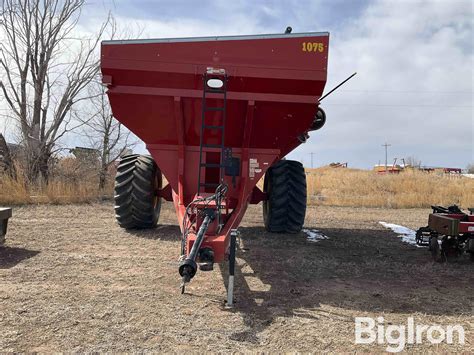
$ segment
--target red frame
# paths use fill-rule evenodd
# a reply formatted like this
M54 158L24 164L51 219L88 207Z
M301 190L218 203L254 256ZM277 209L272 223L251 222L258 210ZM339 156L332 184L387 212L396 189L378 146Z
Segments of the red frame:
M459 220L458 229L458 234L463 234L467 233L474 234L474 215L467 215L467 221L462 221L466 216L465 214L461 213L435 213L432 215L438 216L442 216L451 219L455 220Z
M474 215L467 215L467 216L467 221L462 221L466 216L465 214L456 214L458 213L448 214L443 213L439 215L441 215L450 218L459 220L459 228L458 230L459 234L470 233L474 234Z

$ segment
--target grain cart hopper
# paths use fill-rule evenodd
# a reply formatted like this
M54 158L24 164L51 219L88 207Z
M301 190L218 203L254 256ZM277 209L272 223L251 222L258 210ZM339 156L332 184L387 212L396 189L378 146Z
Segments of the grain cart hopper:
M201 270L211 270L213 264L230 260L228 292L231 296L237 229L248 205L263 202L264 223L267 231L296 233L302 229L306 206L306 186L305 173L301 163L283 159L286 155L308 139L308 132L323 127L325 114L318 104L326 83L329 33L285 33L287 34L113 41L103 41L101 47L101 70L114 116L145 142L151 156L129 155L120 160L115 185L115 212L119 225L125 228L145 228L157 226L161 199L173 201L182 235L181 262L178 269L183 281L182 286L194 276L199 265ZM263 192L255 185L265 174ZM162 174L168 183L163 187Z

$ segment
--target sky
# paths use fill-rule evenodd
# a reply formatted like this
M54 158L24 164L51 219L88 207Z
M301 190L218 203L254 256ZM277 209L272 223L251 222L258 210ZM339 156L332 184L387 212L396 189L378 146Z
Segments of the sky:
M302 161L305 166L310 166L312 152L314 167L336 162L348 162L349 167L368 168L385 160L384 142L391 144L388 150L389 159L413 156L428 166L464 167L474 162L473 55L473 1L449 0L432 1L386 0L361 1L351 0L220 1L92 0L85 7L77 30L91 32L103 21L109 11L113 13L120 27L142 33L139 38L182 37L213 35L235 35L269 33L282 33L287 26L292 26L293 32L330 31L327 91L356 71L358 75L325 100L322 105L327 115L326 125L320 130L310 134L311 138L290 154L287 158ZM139 144L136 150L144 151L144 144Z

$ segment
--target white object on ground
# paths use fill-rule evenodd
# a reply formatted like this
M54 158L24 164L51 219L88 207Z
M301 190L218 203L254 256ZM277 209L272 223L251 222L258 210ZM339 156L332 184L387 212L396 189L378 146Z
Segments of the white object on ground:
M416 231L415 231L411 229L400 225L380 221L379 223L383 226L388 229L390 229L395 233L401 238L403 242L419 247L423 247L417 244L416 243Z
M328 239L328 237L319 231L314 229L305 229L301 230L307 235L307 240L310 242L317 242L321 240Z

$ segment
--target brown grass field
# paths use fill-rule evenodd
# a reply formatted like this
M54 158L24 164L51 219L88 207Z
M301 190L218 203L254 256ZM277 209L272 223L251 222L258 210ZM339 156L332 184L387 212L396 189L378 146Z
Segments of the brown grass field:
M466 344L460 345L407 344L405 351L420 353L474 352L473 264L466 257L444 264L432 263L428 250L403 243L395 234L381 227L379 221L395 223L415 229L426 224L430 204L457 204L464 208L474 206L474 180L413 172L383 176L370 171L322 168L307 170L308 200L305 228L316 228L330 238L315 243L308 242L305 234L269 234L263 227L261 206L250 206L242 225L236 272L235 309L224 308L227 268L219 264L212 273L199 272L182 297L179 293L179 278L176 271L180 235L172 205L164 202L159 228L153 230L127 231L120 229L115 222L112 202L97 202L113 196L113 182L110 178L106 190L99 191L96 176L68 174L53 177L49 184L27 188L23 179L0 178L0 205L15 205L5 246L0 248L0 352L228 352L384 352L385 345L354 345L354 316L384 317L386 324L406 324L407 317L413 317L418 324L461 324L466 332Z
M339 206L365 207L402 208L413 208L428 207L432 205L449 205L456 204L465 208L474 207L474 179L449 175L440 175L415 171L409 171L398 174L379 175L371 171L350 169L320 168L320 169L307 169L308 199L308 205Z
M428 207L432 205L449 205L456 204L464 208L474 207L474 179L445 175L439 175L413 171L404 172L397 175L378 175L371 171L348 169L320 168L318 169L307 169L308 205L361 207L404 208L413 208ZM113 196L113 178L109 179L107 187L103 192L98 189L97 176L92 174L71 178L69 174L67 179L63 177L53 177L49 184L27 188L24 179L14 180L4 175L0 177L0 204L9 205L16 205L32 203L52 203L56 204L67 203L96 202Z
M39 182L35 184L28 184L25 178L24 172L20 165L16 163L17 177L15 180L6 174L0 174L0 205L19 205L41 203L59 204L80 203L96 202L105 199L109 199L113 197L113 185L114 183L112 175L107 180L106 188L102 190L99 189L99 180L97 170L84 168L75 159L67 158L62 160L60 168L53 170L49 183Z
M395 209L309 206L304 227L318 229L330 238L315 243L308 242L305 234L269 234L263 227L261 206L250 206L240 228L241 236L237 257L234 309L224 308L227 274L226 267L220 265L210 272L199 272L189 285L185 295L180 295L177 269L180 234L172 204L164 203L159 227L153 230L125 231L115 223L112 203L64 205L39 204L14 208L5 246L0 249L0 352L31 353L162 353L208 353L285 353L289 352L318 353L383 353L387 345L354 345L354 316L384 317L386 324L405 325L409 316L418 324L461 324L465 330L465 345L430 344L424 341L420 344L406 344L405 351L411 353L459 353L472 354L474 350L473 265L466 256L445 264L432 263L428 250L403 243L395 234L381 226L378 221L392 222L415 228L426 223L429 208Z

